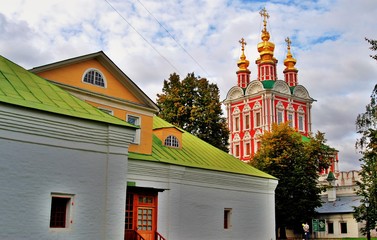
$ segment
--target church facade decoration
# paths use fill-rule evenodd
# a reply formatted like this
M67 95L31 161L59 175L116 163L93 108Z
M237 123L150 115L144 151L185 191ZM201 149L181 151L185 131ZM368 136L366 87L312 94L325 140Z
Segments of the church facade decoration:
M237 73L237 85L233 86L228 92L224 103L226 107L227 117L230 133L229 139L230 153L236 157L243 161L250 161L259 147L259 137L263 132L271 129L273 123L278 123L289 122L289 125L304 136L308 136L311 131L311 110L312 104L315 100L311 97L307 89L298 83L298 71L295 67L296 61L291 52L291 41L288 37L285 40L287 44L287 54L284 62L285 68L283 72L284 76L283 80L278 79L276 70L278 61L274 56L275 44L270 41L270 34L267 29L267 20L270 16L265 9L261 9L260 14L263 19L263 29L261 35L261 42L256 46L260 55L255 62L257 67L256 79L252 80L249 68L249 62L246 57L244 51L247 44L243 38L239 41L241 45L241 55L237 64L238 68Z

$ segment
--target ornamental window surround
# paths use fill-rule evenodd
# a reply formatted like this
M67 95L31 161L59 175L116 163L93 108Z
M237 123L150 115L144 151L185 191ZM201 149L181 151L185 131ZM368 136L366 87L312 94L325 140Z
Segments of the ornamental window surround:
M284 122L284 108L283 104L279 101L277 105L277 124L279 124L283 122Z
M236 107L233 112L232 115L233 124L232 124L233 126L232 127L234 132L239 132L240 130L240 111L238 107Z
M254 126L254 129L257 128L261 127L262 123L262 119L261 114L262 116L261 106L259 102L256 102L254 105L253 110L254 124L253 122Z
M290 106L289 104L288 109L288 115L287 117L289 122L289 126L293 128L295 125L294 113L294 109L291 104Z
M298 110L298 130L302 132L305 132L305 113L303 109L302 108L301 106Z

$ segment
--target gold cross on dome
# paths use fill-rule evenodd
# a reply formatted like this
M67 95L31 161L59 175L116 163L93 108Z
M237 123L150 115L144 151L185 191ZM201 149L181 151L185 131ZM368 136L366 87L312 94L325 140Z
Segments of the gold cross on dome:
M291 41L288 36L285 40L285 41L287 44L289 50L291 45Z
M266 9L265 8L265 7L259 12L260 14L264 19L263 21L264 23L264 27L266 27L267 21L267 20L269 17L269 15Z
M244 51L245 44L246 46L247 44L244 40L244 38L241 38L241 40L239 40L240 45L241 43L242 51Z

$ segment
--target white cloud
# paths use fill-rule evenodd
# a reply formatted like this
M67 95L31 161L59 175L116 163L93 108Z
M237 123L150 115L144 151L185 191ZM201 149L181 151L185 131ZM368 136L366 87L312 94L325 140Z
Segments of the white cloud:
M178 72L182 77L191 72L206 78L218 85L223 100L228 90L236 84L237 61L240 55L239 39L243 38L247 41L246 54L249 61L253 79L257 78L255 60L258 56L256 46L260 39L260 32L263 25L258 11L265 6L269 12L268 28L271 34L271 40L276 44L275 55L278 60L279 79L283 77L283 62L286 52L285 38L289 36L292 40L292 52L297 61L297 67L299 71L299 83L305 86L313 98L317 100L313 105L313 130L325 132L329 144L339 150L340 162L339 166L341 170L359 169L358 155L354 149L356 136L354 123L356 115L362 112L368 101L377 76L376 62L369 57L371 53L369 46L364 37L377 39L377 28L374 20L377 15L377 2L373 0L366 0L355 2L350 0L288 1L216 1L134 0L130 1L112 0L103 1L97 0L13 0L11 4L0 5L0 54L23 66L28 68L102 50L154 101L162 89L163 80L168 78L171 73Z

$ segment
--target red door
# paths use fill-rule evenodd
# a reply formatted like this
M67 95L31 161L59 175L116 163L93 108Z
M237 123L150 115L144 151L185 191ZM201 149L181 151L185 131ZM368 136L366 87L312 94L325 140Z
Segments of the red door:
M134 188L127 191L127 197L125 219L125 240L136 240L138 235L142 236L146 240L154 240L157 227L157 191L148 191L145 189L140 189Z
M137 220L137 232L146 240L154 240L154 239L156 228L155 219L154 221L155 215L154 217L155 209L150 207L138 207L137 209L138 213Z

